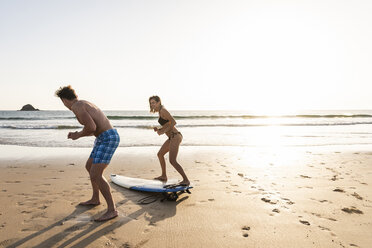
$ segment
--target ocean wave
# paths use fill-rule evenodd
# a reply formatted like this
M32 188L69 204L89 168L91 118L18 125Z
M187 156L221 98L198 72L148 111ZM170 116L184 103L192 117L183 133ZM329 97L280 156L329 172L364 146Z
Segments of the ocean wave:
M306 118L304 119L311 118L372 118L372 115L364 114L323 114L325 115L320 114L316 114L312 115L307 114L305 115L174 115L173 117L176 119L253 119L276 118ZM126 119L137 120L148 120L157 119L159 116L107 116L109 119L116 120Z
M55 128L52 129L72 129L83 128L80 126L72 126L64 125L60 125Z
M152 120L158 118L157 116L114 116L108 115L107 118L111 120Z
M184 119L196 120L199 119L203 120L204 119L259 119L276 118L274 119L283 118L288 118L311 119L328 118L326 119L341 118L345 118L349 119L356 118L372 118L372 115L366 114L311 114L289 115L234 115L228 114L230 115L176 115L172 116L177 120ZM67 120L76 119L76 117L70 116L51 116L45 117L35 116L33 117L0 117L0 121L17 121L48 120L54 120L56 119L61 120L65 119ZM107 118L111 120L153 120L158 118L158 116L140 115L107 115Z
M332 123L277 123L247 124L205 124L185 125L177 125L177 127L256 127L275 126L325 126L334 126L355 125L363 125L361 124L367 125L371 125L372 123L372 122L336 122Z
M76 119L76 117L56 117L53 116L49 117L0 117L0 121L26 121L43 120L57 120L55 119L62 120L67 120Z
M219 127L228 127L232 128L237 127L258 127L281 126L287 126L291 127L302 126L304 127L309 126L339 126L362 125L372 125L372 122L330 122L326 123L321 123L265 123L259 124L261 123L255 124L223 124L225 123L217 124L193 124L177 125L177 127L182 128L204 128L208 127L212 128ZM2 125L0 128L5 129L24 129L29 130L36 129L34 130L41 129L56 129L60 130L67 129L77 129L82 128L82 126L70 125L10 125ZM153 129L153 125L115 125L115 128L124 128L145 129Z
M6 141L0 140L0 145L11 145L27 147L37 147L60 148L91 148L93 144L77 144L75 143L71 144L51 142L38 143L32 142L26 142L22 143L20 142ZM292 143L282 144L281 147L317 147L346 146L348 147L353 146L357 146L372 145L370 142L339 142L341 143L333 142L326 142L322 143L312 143L300 144ZM220 144L212 143L186 143L181 146L188 147L244 147L261 148L270 147L270 144L254 144L226 143L218 143ZM158 147L162 144L142 143L124 143L119 145L120 148L139 147Z
M56 129L74 129L81 128L81 126L70 126L66 125L52 126L20 126L8 125L6 126L0 126L0 128L7 129L11 129L28 130L39 130Z

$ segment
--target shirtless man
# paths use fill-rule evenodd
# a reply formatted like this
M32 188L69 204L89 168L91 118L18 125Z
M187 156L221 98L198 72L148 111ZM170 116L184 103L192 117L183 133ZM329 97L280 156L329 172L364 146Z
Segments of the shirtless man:
M90 136L94 135L96 137L94 147L86 164L86 168L90 176L93 192L92 198L86 202L82 202L78 205L89 206L96 206L100 204L99 195L99 190L105 198L108 207L107 212L97 219L95 221L105 221L117 217L118 213L114 204L113 199L108 182L103 176L103 172L107 167L120 141L120 138L116 129L114 129L105 115L97 106L87 101L78 99L76 93L69 85L65 87L62 87L56 91L55 95L61 99L64 105L76 115L78 121L84 126L81 131L69 132L67 138L70 139L75 140L85 136Z

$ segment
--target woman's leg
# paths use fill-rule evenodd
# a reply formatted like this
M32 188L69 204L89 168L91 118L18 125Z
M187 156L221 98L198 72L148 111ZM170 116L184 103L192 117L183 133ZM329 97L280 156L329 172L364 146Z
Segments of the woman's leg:
M179 149L180 144L182 140L182 135L178 134L179 135L175 135L170 141L169 150L169 156L170 162L175 169L180 173L183 179L180 183L180 184L189 185L190 183L183 169L179 163L177 161L177 157Z
M166 168L166 163L164 157L165 154L169 151L169 147L170 141L168 140L166 140L157 154L161 167L162 172L161 176L155 178L155 179L163 181L167 181Z

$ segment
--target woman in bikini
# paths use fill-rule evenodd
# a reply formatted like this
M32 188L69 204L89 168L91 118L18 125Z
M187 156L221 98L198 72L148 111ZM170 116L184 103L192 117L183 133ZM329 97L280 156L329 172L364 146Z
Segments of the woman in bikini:
M162 146L157 155L159 159L161 167L162 172L161 176L154 178L166 182L167 180L166 169L166 165L164 155L169 151L169 160L172 165L181 175L183 179L179 184L181 185L188 186L190 183L184 171L181 166L177 161L177 156L180 144L183 138L182 134L175 128L176 122L169 112L164 108L159 97L157 96L153 96L149 98L150 110L151 113L159 112L159 117L158 122L163 127L159 128L155 127L154 131L161 135L165 133L168 137Z

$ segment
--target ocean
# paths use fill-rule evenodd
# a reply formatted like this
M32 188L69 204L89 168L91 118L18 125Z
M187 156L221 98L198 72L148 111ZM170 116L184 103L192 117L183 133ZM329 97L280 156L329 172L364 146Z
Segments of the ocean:
M303 111L296 114L282 115L255 115L246 111L175 111L169 110L177 122L176 126L184 137L182 145L187 146L248 146L267 147L302 146L363 145L372 144L372 110ZM31 112L15 111L0 111L0 145L9 145L43 147L93 147L94 137L84 137L75 141L67 139L68 132L81 130L82 127L70 111L35 111ZM157 114L151 114L147 111L104 111L113 125L118 131L121 137L120 147L149 146L159 146L168 138L165 136L158 136L152 128L159 125L157 121Z

